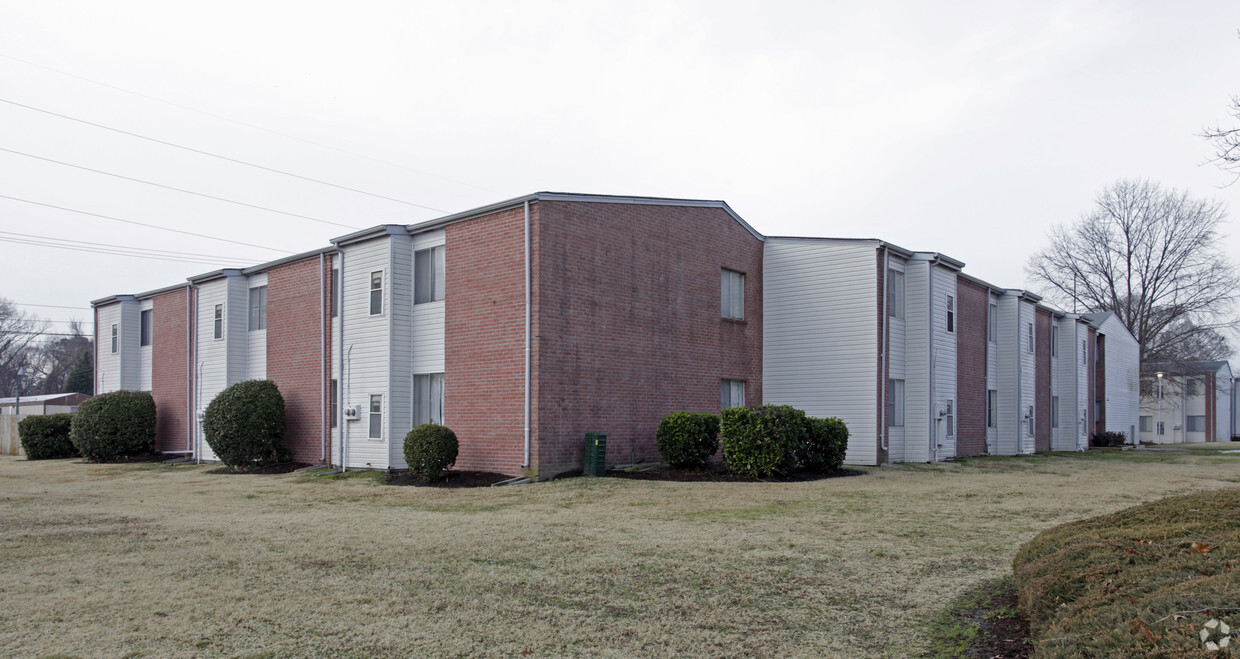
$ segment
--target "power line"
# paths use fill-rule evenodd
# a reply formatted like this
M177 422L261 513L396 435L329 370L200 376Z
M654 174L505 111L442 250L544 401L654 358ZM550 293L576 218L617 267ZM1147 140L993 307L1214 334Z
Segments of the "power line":
M0 57L108 88L217 119L311 145L398 168L418 174L497 194L495 190L392 162L303 138L185 105L127 89L121 87L1 53Z
M10 303L17 306L38 307L56 308L67 309L73 309L90 310L92 307L80 307L74 306L54 305L42 304L26 303L12 302Z
M10 149L0 147L1 151L91 172L166 189L229 203L270 212L336 226L352 229L359 229L355 226L326 220L257 205L167 185L114 173Z
M0 236L0 242L37 246L90 253L121 256L151 260L157 260L184 263L219 264L223 262L219 260L185 258L170 256L147 255L139 253L106 249L94 249L87 247L82 247L66 245L60 245L43 241L30 240L19 238L11 238Z
M110 248L146 253L152 252L175 256L190 257L203 257L225 261L231 261L242 260L229 256L224 256L211 254L195 253L149 248L141 248L123 245L117 245L87 241L80 241L69 239L12 232L0 231L0 234L18 236L22 238L44 240L54 242L72 243L89 247Z
M183 150L258 169L360 194L445 214L444 210L333 183L241 160L131 132L25 104L0 97L0 102L91 126Z
M170 232L245 246L291 254L295 254L295 252L212 236L129 220L45 203L1 194L0 198L8 199L21 202L104 219Z

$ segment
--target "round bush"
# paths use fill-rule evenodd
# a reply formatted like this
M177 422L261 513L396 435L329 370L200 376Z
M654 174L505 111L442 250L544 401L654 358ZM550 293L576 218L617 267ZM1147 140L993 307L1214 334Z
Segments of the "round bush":
M836 417L824 418L806 417L805 428L797 453L797 462L802 468L825 473L829 473L839 468L844 460L849 434L846 424Z
M805 416L803 412L790 406L761 405L748 408L731 408L721 411L722 442L725 462L729 469L737 473L758 477L766 477L787 472L796 465L796 450L805 431Z
M73 445L85 459L93 461L113 460L124 457L147 454L155 451L156 429L156 408L152 395L148 392L122 390L105 393L84 401L73 415L70 436Z
M70 438L73 414L69 413L56 414L27 417L20 422L18 426L20 440L23 451L28 460L51 459L76 456L78 453Z
M206 441L221 462L235 470L266 464L288 461L290 453L282 447L282 439L286 426L284 401L275 383L269 380L248 380L231 385L215 397L205 410L202 425Z
M434 424L423 424L413 429L406 435L403 448L406 461L410 472L424 477L429 480L437 480L443 476L444 472L453 466L458 455L459 443L455 433L445 426Z
M684 411L676 411L662 418L656 431L656 443L661 460L675 468L700 467L718 450L719 444L718 438L720 423L718 416L710 413L692 413Z

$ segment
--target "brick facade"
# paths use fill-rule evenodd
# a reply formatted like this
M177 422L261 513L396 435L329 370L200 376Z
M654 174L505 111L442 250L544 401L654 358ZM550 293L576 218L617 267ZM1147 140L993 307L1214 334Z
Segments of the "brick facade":
M1102 390L1103 371L1101 363L1097 361L1097 331L1091 327L1087 333L1087 372L1089 399L1090 403L1087 412L1088 417L1086 428L1087 433L1091 436L1098 431L1097 427L1098 421L1096 412Z
M156 450L163 452L187 451L192 448L189 438L188 380L189 346L188 290L183 288L153 296L152 301L152 376L151 385L157 413L156 428Z
M1051 331L1052 320L1051 313L1047 310L1038 307L1035 317L1035 452L1049 451L1051 447Z
M989 289L959 277L957 285L958 306L957 321L957 457L981 455L987 453L986 438L986 416Z
M330 323L326 321L331 309L326 301L330 292L330 261L324 257L321 270L319 256L274 267L267 271L266 375L277 385L284 400L287 420L284 445L292 450L294 461L313 464L326 462L324 427L325 407L329 403L325 383L330 381Z
M672 411L719 412L721 380L744 380L746 405L762 402L762 242L721 209L628 204L544 202L538 203L535 221L535 324L534 331L536 467L542 477L581 467L585 432L600 432L608 435L607 454L609 464L658 459L653 435L660 419ZM744 320L722 319L720 299L721 272L724 268L745 273Z

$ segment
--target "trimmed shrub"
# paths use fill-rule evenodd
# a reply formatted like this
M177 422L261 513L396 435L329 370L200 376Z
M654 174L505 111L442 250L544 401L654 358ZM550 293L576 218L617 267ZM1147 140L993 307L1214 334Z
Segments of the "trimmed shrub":
M61 413L41 416L31 416L22 420L18 426L20 440L25 456L30 460L63 458L76 456L78 453L70 438L73 414L69 413Z
M1123 432L1107 431L1108 432L1095 433L1091 436L1090 445L1096 447L1112 447L1121 446L1125 444L1127 440L1126 436Z
M716 453L719 447L719 436L720 421L718 416L710 413L692 413L684 411L676 411L662 418L656 431L656 443L661 459L672 467L682 468L703 466L710 457Z
M758 477L767 477L787 472L796 465L796 451L802 440L806 425L804 412L790 406L761 405L748 408L731 408L721 411L722 442L725 462L729 469L737 473Z
M839 468L844 460L849 432L845 423L836 417L822 418L806 417L805 430L796 451L797 463L805 469L825 473L829 473Z
M104 461L155 452L156 434L156 407L150 392L128 391L122 390L105 393L84 401L73 416L70 435L73 445L85 459L93 461Z
M291 457L289 451L283 447L282 440L286 425L284 401L275 383L269 380L248 380L231 385L215 397L205 410L202 425L206 441L221 462L234 469L238 469L288 461Z
M437 480L443 476L444 472L453 466L458 455L459 443L455 433L445 426L434 424L423 424L411 430L405 437L403 451L410 472L424 477L429 480Z

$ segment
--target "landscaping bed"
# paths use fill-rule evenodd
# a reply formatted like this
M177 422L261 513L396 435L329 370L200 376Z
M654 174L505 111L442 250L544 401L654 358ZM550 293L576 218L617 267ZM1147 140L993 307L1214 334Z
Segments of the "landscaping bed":
M432 480L405 470L391 471L386 474L384 482L389 485L441 488L465 488L488 487L513 478L512 476L488 472L474 471L447 471L440 479Z
M613 469L606 472L606 476L611 477L638 480L688 482L802 482L865 475L864 471L845 469L837 469L828 473L824 473L806 470L794 470L786 474L762 478L729 472L723 464L713 463L700 468L674 468L664 465L645 467L634 467L623 469Z

